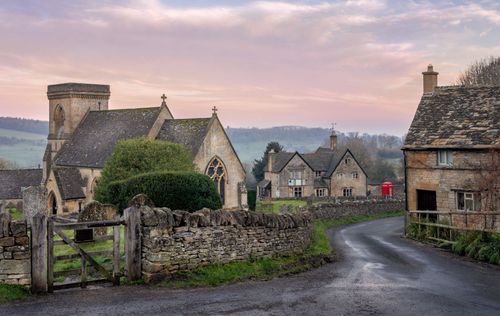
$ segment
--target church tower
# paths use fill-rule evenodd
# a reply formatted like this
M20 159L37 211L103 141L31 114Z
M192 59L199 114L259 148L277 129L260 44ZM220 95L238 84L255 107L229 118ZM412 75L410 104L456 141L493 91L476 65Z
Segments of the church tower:
M47 178L50 171L50 166L55 155L59 150L65 141L69 139L85 115L89 110L93 111L108 110L108 103L110 95L110 86L108 85L73 83L62 83L64 84L48 85L47 95L49 102L49 129L48 142L44 158L44 180Z

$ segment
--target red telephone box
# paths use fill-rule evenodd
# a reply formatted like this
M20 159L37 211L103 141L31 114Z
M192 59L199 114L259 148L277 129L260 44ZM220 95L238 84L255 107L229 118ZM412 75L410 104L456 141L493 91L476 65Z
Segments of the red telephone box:
M391 182L383 182L381 188L381 193L382 197L393 197L394 192L393 187L393 183Z

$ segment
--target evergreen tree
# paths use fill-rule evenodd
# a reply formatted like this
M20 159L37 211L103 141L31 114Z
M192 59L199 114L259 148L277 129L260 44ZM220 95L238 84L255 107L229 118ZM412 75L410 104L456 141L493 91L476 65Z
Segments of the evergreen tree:
M282 151L285 149L277 142L270 142L267 146L261 159L257 159L254 161L254 165L252 169L252 172L256 179L257 183L263 180L264 178L264 174L268 161L268 154L271 149L272 149L277 153Z

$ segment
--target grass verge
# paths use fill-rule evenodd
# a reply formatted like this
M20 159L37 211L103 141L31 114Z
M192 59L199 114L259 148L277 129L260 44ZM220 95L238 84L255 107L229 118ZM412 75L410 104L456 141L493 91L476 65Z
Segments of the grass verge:
M312 241L309 247L305 250L303 254L292 256L269 258L251 259L247 261L222 264L215 264L202 267L192 271L178 273L174 278L159 283L158 286L172 288L206 287L210 287L249 280L265 280L306 271L331 261L333 252L327 237L327 230L335 227L367 221L390 217L400 216L404 215L402 211L397 211L393 212L388 212L372 215L354 216L341 219L317 221L313 222L313 232Z
M294 212L297 208L306 206L306 201L300 200L296 200L290 199L292 200L280 200L264 201L260 201L256 203L256 211L258 212L279 214L281 205L286 205L293 210L291 211Z
M26 287L18 285L17 285L0 284L0 304L12 301L24 299L30 295L29 291Z

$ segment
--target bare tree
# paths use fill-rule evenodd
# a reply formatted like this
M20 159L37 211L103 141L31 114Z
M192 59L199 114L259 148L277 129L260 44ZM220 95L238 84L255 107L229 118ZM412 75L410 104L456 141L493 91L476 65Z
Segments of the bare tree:
M474 85L500 85L500 57L491 57L479 60L470 65L464 72L459 75L458 80L458 84L463 85L469 86Z
M0 170L5 170L16 169L17 167L17 165L15 163L8 160L6 160L2 158L0 158Z
M500 200L500 152L496 150L491 150L488 154L485 162L481 164L481 171L478 178L479 190L481 193L482 202L482 206L485 211L493 212L498 211Z

